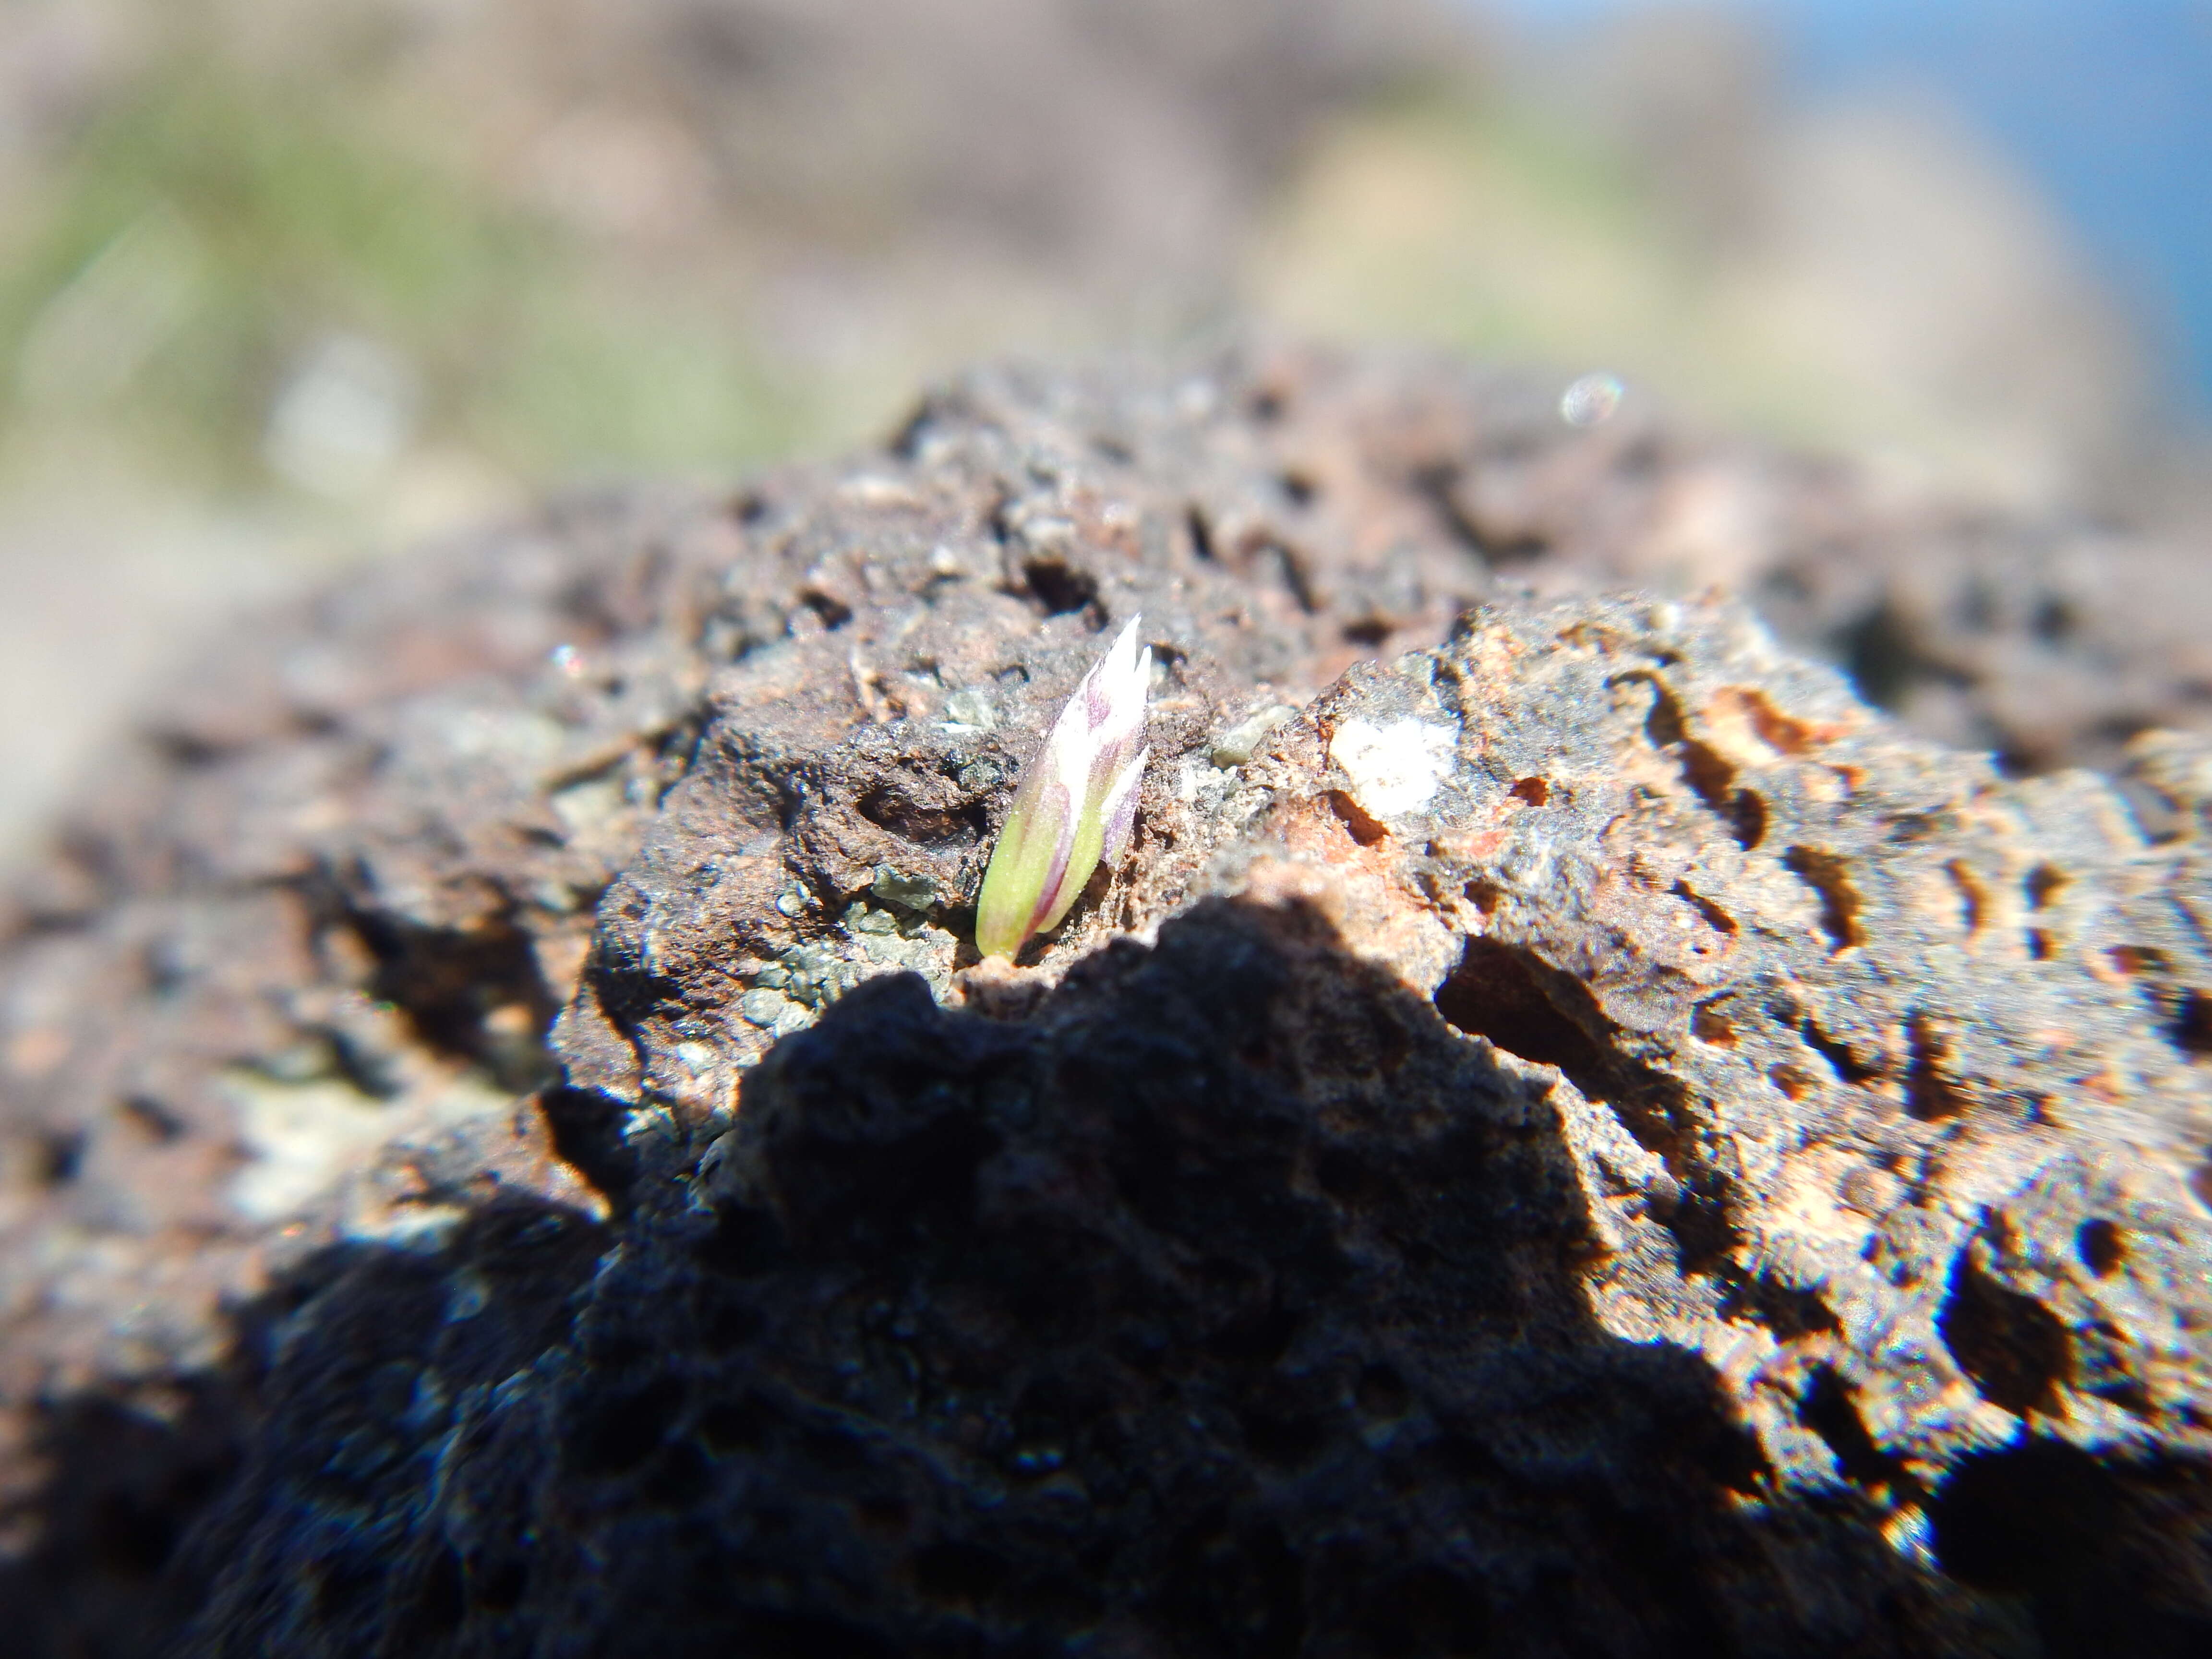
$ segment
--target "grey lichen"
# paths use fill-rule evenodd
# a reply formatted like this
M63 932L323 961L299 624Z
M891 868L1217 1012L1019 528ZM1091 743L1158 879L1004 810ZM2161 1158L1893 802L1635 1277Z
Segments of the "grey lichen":
M1226 770L1249 763L1269 734L1297 716L1297 708L1280 702L1264 706L1217 737L1209 753L1213 765Z
M881 901L915 912L927 912L938 902L939 896L935 882L928 875L903 872L889 865L876 866L871 891Z
M787 947L752 975L752 987L738 998L738 1011L747 1023L775 1037L811 1024L819 1013L866 980L884 972L912 971L921 975L939 997L949 995L957 938L915 909L875 905L860 899L848 905L842 918L842 938L798 943ZM911 883L902 890L914 894L919 888Z

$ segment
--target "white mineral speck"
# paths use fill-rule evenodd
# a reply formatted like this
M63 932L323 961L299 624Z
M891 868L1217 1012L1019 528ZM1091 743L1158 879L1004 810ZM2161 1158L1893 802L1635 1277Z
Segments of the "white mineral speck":
M1381 818L1418 811L1428 803L1451 766L1455 735L1451 730L1407 717L1381 724L1357 718L1339 724L1330 744L1330 758L1352 781L1353 795L1363 810Z

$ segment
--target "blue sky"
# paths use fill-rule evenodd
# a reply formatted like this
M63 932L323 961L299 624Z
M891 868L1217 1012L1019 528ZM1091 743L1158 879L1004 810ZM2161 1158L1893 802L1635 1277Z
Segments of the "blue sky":
M2200 418L2212 412L2212 0L1744 0L1743 9L1768 21L1783 48L1791 87L1807 97L1901 82L1935 91L2026 169L2074 228L2104 279L2131 307L2158 351L2172 392ZM1667 0L1482 0L1477 9L1506 13L1539 25L1567 26Z

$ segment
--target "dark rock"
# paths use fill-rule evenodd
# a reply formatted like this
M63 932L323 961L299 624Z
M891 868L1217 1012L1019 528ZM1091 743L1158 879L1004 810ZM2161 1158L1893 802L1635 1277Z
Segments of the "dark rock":
M1087 1638L1127 1652L1974 1651L2001 1639L2004 1622L1889 1549L1852 1506L1773 1504L1775 1472L1708 1364L1684 1346L1622 1340L1593 1316L1583 1281L1604 1249L1543 1083L1462 1037L1419 996L1351 951L1313 908L1210 899L1163 929L1158 948L1110 947L1020 1025L941 1012L916 976L874 980L781 1046L750 1081L736 1141L705 1182L654 1181L560 1343L507 1377L472 1388L447 1373L437 1348L467 1324L434 1316L385 1419L408 1420L334 1528L329 1427L275 1425L194 1547L215 1584L192 1652L494 1651L543 1642L617 1651L1030 1652ZM526 1536L534 1544L520 1593L483 1556Z
M1 971L7 1462L18 1565L0 1591L46 1650L131 1652L181 1619L181 1652L1968 1653L2195 1652L2212 1629L2210 752L2180 732L2137 739L2123 775L2024 779L1908 735L1720 600L1535 599L1525 588L1650 574L1655 507L1689 477L1753 479L1778 500L1815 474L1667 437L1555 432L1510 384L1408 365L1235 355L1185 372L979 375L930 401L884 455L768 480L737 501L615 500L357 583L237 647L175 699L22 895ZM1139 611L1161 665L1136 843L1020 969L974 965L969 907L1021 764L1111 628ZM85 1484L82 1425L129 1421L109 1487ZM82 1520L100 1489L130 1524Z

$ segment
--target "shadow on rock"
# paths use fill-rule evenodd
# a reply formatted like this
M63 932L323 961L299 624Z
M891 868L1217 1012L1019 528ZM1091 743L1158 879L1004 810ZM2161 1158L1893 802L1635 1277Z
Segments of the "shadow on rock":
M183 1528L234 1473L244 1431L240 1401L227 1378L198 1378L150 1401L83 1394L51 1406L34 1418L32 1454L45 1473L43 1487L5 1517L22 1554L0 1569L0 1647L26 1656L115 1659L152 1652L196 1602L188 1588L167 1575Z
M45 1409L38 1424L45 1486L9 1517L30 1547L0 1577L0 1650L45 1659L126 1659L171 1650L180 1629L234 1577L258 1578L256 1594L337 1618L356 1590L380 1595L379 1549L407 1531L447 1416L441 1391L493 1388L564 1339L572 1295L605 1247L604 1230L571 1211L530 1199L504 1198L474 1212L434 1254L355 1244L319 1251L234 1316L234 1344L227 1367L131 1400L104 1395L69 1397ZM251 1501L281 1506L300 1530L252 1559L211 1552L205 1521ZM250 1618L225 1637L249 1651L262 1619Z
M361 1250L326 1258L264 1314L240 1471L168 1565L170 1585L197 1610L174 1652L191 1656L794 1655L1964 1655L2100 1652L2081 1599L2021 1579L2067 1566L2001 1533L2035 1473L2001 1465L1938 1514L1938 1545L1984 1553L1966 1583L1917 1566L1884 1541L1873 1515L1782 1492L1701 1358L1612 1336L1590 1316L1581 1271L1599 1247L1545 1089L1347 949L1316 913L1216 900L1164 928L1157 949L1123 941L1087 960L1024 1023L944 1012L911 975L872 981L777 1049L749 1080L740 1125L679 1178L641 1181L615 1233L541 1206L483 1212L435 1255ZM2095 1582L2172 1606L2130 1614L2131 1652L2196 1651L2185 1582L2104 1541ZM2203 1514L2201 1474L2167 1481L2174 1516Z

